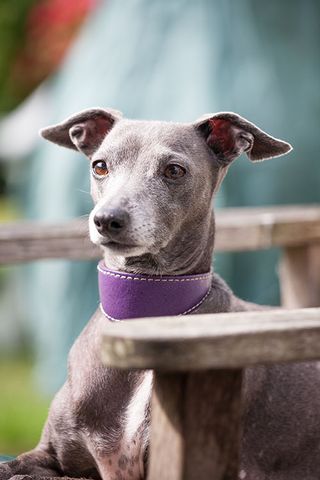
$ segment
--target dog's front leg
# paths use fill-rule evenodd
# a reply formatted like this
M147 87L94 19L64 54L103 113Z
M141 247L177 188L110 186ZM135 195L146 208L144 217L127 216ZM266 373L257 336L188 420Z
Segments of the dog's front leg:
M55 457L46 451L38 448L21 455L11 461L0 464L0 480L10 480L13 478L16 480L21 480L25 478L29 480L30 478L37 480L44 478L50 478L50 479L63 477L63 474Z

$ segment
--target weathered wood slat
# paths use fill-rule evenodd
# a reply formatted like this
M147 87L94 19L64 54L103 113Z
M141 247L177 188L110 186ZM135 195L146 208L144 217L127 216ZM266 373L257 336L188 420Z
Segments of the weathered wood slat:
M297 246L311 243L320 242L320 206L312 206L294 206L258 208L243 208L223 209L219 210L216 216L217 231L216 238L216 251L239 251L265 249L275 246ZM101 256L100 250L91 244L88 235L87 219L78 219L54 225L41 222L18 222L14 224L4 224L0 226L0 264L6 264L48 258L91 259Z
M126 368L148 368L172 371L186 371L222 368L238 368L257 364L320 359L320 308L292 310L280 310L198 315L131 320L117 323L107 322L102 344L102 357L105 363L113 367Z
M75 219L68 223L52 224L47 224L44 222L27 222L23 221L12 224L4 224L0 226L0 264L18 263L43 259L59 258L88 260L100 257L101 253L100 249L92 244L89 238L87 219Z
M217 251L240 251L266 249L273 247L295 246L313 243L320 242L320 206L301 206L280 206L261 208L235 208L221 209L217 215L217 232L216 247Z
M240 435L241 399L241 370L212 370L211 371L174 374L155 372L154 388L153 392L149 471L148 480L209 480L237 479Z

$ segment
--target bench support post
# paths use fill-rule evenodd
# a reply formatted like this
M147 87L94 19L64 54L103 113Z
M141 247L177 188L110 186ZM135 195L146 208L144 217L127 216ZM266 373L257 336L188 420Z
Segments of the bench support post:
M294 308L315 307L320 305L320 243L296 247L287 247L284 251L282 260L280 266L280 276L281 286L282 306L289 308Z
M240 434L241 392L242 370L211 370L210 371L186 373L165 373L155 372L155 380L152 403L152 413L150 457L148 480L158 480L162 478L170 480L233 480L237 478Z

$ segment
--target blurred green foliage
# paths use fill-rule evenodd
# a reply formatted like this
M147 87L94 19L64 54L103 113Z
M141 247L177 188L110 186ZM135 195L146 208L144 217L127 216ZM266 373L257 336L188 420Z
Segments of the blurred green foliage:
M0 5L0 115L8 112L14 108L45 79L58 68L70 44L87 15L95 6L97 0L1 0Z
M0 382L1 386L0 403L0 454L16 455L34 448L38 442L48 411L50 401L39 394L36 390L32 378L32 361L28 358L0 359Z
M17 105L21 101L20 92L15 91L15 85L11 80L10 71L23 42L26 34L26 19L29 11L37 2L37 0L1 0L0 5L0 113L4 113L9 111Z

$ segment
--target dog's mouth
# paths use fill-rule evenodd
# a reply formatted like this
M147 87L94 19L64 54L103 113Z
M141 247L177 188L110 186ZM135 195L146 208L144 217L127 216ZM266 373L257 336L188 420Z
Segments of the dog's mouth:
M135 250L139 250L143 248L141 245L130 243L126 243L118 241L112 240L104 240L99 244L103 247L109 249L114 252L116 253L120 253L127 252Z
M101 242L101 245L107 248L116 249L126 249L131 248L138 247L138 245L132 244L128 244L112 240L106 240Z

